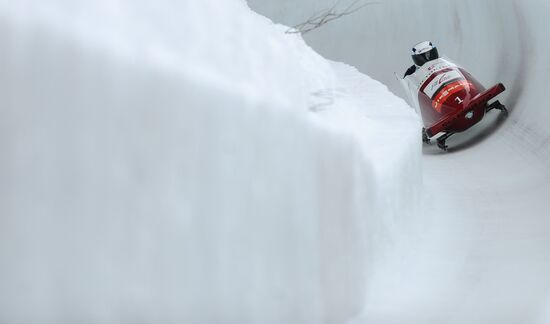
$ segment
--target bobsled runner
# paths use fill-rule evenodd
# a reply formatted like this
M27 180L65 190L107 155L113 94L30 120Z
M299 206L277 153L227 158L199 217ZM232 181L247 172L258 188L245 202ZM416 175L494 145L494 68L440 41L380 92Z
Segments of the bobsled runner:
M411 102L417 112L421 115L424 126L422 130L422 141L430 145L432 139L436 141L439 148L447 150L446 140L453 135L467 130L482 120L486 113L494 109L499 110L507 117L507 108L498 101L489 102L505 90L504 84L499 83L487 89L474 78L471 74L448 59L439 57L436 47L430 42L424 42L414 46L412 55L415 63L406 73L403 78L399 78L408 95Z

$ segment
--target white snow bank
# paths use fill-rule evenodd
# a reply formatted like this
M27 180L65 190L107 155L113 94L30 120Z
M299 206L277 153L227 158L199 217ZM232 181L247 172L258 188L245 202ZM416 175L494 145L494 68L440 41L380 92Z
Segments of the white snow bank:
M327 62L307 47L299 37L283 34L286 29L250 12L241 1L160 1L154 2L94 1L0 2L0 152L0 323L337 323L354 316L362 306L370 265L383 256L372 249L374 242L391 245L392 233L388 224L413 212L418 175L419 144L417 118L404 102L390 95L385 87L347 66ZM403 178L412 185L402 187Z

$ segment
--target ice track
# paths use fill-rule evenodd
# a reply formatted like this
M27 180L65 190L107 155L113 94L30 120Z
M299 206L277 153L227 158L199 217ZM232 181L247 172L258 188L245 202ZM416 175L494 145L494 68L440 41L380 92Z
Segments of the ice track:
M129 1L21 0L0 2L0 323L45 323L336 324L441 324L550 324L550 110L547 105L550 40L547 26L550 4L542 0L428 1L383 0L306 36L309 47L300 36L285 34L286 28L250 11L244 0L159 1ZM504 123L492 116L463 136L450 139L451 152L445 154L433 147L421 147L419 120L401 99L390 93L384 85L358 72L353 66L383 83L397 96L403 95L392 74L409 66L409 46L425 38L434 41L443 53L463 65L487 86L501 81L509 88L502 99L512 113ZM333 4L333 0L249 0L252 9L290 26Z
M489 118L461 138L450 139L449 144L455 148L445 155L433 147L423 147L424 186L428 195L424 212L406 234L414 239L394 249L392 265L380 267L380 276L371 282L369 299L362 323L550 323L550 127L550 111L546 98L549 91L550 43L547 22L550 17L550 3L543 1L380 1L380 2L307 36L308 42L323 55L357 66L361 71L385 83L396 95L405 96L391 73L404 71L409 64L408 48L419 41L430 39L438 44L440 52L460 62L486 85L503 82L508 88L503 101L512 110L509 119L504 124L494 118ZM252 7L278 21L291 25L307 17L310 13L330 5L331 1L301 1L290 9L291 0L278 2L250 0Z

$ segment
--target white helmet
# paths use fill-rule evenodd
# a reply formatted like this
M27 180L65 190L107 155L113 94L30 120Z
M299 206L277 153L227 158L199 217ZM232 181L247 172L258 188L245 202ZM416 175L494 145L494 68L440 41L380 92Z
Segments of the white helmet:
M413 47L412 52L412 58L414 62L417 66L422 66L427 62L439 58L438 49L429 41L425 41L420 43L419 43Z

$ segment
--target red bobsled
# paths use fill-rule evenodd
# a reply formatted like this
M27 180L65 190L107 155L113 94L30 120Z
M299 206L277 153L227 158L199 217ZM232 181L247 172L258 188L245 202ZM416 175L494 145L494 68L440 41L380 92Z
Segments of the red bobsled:
M481 121L487 112L493 109L499 110L507 115L506 107L497 101L489 102L505 90L504 85L500 83L488 89L484 88L471 74L447 59L438 58L422 65L413 73L400 80L407 91L413 104L422 117L424 127L422 131L423 141L430 144L432 138L436 137L437 144L442 150L447 150L446 140L453 134L464 131Z

